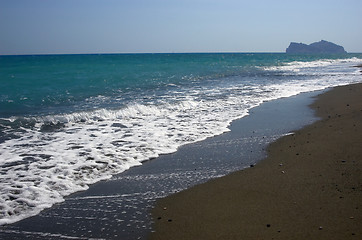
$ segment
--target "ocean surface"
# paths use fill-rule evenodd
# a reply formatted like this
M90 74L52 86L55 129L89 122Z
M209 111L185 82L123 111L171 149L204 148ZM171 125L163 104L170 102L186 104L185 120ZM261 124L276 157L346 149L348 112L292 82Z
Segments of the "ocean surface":
M180 146L200 141L229 131L228 125L234 120L248 115L250 109L264 102L298 94L362 81L360 70L354 66L362 63L362 54L326 55L292 55L272 53L228 53L206 54L135 54L0 56L0 225L10 224L39 213L43 210L63 201L65 197L75 192L88 189L89 185L104 180L161 155L175 152Z

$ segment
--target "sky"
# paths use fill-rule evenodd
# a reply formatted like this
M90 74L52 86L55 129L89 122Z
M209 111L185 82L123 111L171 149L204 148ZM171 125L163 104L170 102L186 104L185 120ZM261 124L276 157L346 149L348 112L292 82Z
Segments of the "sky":
M239 0L0 0L0 55L45 54L115 53L158 53L189 52L284 52L290 42L301 42L309 44L323 39L341 45L349 52L362 52L362 0L356 0Z

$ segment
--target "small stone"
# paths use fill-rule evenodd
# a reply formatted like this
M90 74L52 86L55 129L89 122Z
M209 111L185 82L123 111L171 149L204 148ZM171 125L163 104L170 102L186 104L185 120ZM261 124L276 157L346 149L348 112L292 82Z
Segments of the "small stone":
M172 222L172 219L168 219L168 222Z
M167 210L167 207L164 207L163 210Z
M324 228L321 226L320 225L319 230L322 230Z
M350 219L354 219L353 215L352 217L351 215Z
M271 224L270 224L265 225L269 228L270 226L271 228Z
M285 171L281 171L281 173L285 174Z

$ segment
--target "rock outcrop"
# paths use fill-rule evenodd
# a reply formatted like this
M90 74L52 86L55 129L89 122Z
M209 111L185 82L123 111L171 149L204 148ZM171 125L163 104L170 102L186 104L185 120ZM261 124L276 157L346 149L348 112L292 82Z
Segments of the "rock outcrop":
M319 41L321 42L316 42L308 45L303 43L299 43L291 42L289 46L286 50L286 53L291 54L318 54L322 53L329 54L340 54L347 53L342 46L340 46L331 42L326 41L324 40Z

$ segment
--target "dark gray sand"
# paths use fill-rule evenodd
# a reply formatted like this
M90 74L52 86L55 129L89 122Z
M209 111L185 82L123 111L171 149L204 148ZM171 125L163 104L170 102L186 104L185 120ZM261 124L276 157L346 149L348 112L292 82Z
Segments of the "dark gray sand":
M280 139L268 146L268 157L254 167L225 176L191 188L158 201L153 213L155 221L155 233L150 234L150 239L287 239L340 239L362 239L362 83L336 88L319 96L312 106L323 119L315 123Z
M306 106L312 102L311 97L318 93L307 93L292 97L271 101L251 110L251 115L233 122L230 127L231 131L216 137L181 147L176 153L162 156L156 159L146 162L142 166L133 168L108 180L92 185L89 190L74 194L66 198L66 201L42 212L37 216L29 218L14 224L0 227L0 239L87 239L91 238L110 239L145 239L152 226L149 212L157 199L185 189L208 180L254 165L258 161L264 158L266 154L265 149L268 144L282 135L299 128L316 120L313 111Z

